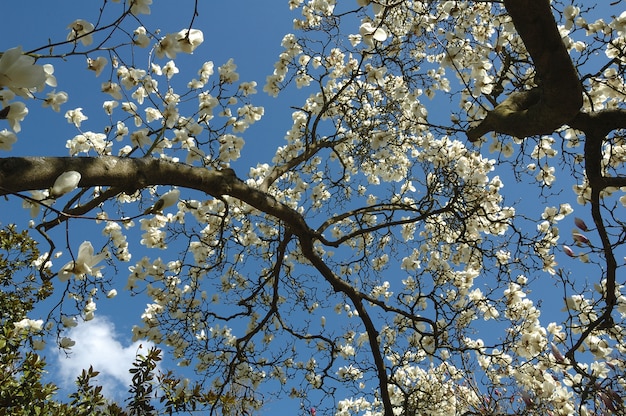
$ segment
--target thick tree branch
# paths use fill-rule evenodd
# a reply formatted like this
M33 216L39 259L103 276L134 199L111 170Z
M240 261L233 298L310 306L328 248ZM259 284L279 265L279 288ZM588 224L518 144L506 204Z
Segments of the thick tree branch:
M582 87L570 57L563 43L550 7L549 0L504 0L505 6L535 65L537 77L536 81L539 86L531 90L514 93L493 109L480 124L468 130L467 135L470 141L475 141L488 132L493 131L518 137L524 137L542 134L548 134L571 121L577 114L582 105Z
M620 177L606 177L603 173L602 165L603 155L603 145L607 134L616 129L626 128L626 110L614 109L591 113L581 113L572 121L571 126L584 132L586 137L584 150L585 160L585 170L588 182L591 189L591 212L597 231L602 243L602 249L606 262L606 290L605 297L607 306L604 312L582 335L580 343L597 326L602 324L606 327L613 326L611 315L617 302L615 291L616 287L616 277L617 263L611 242L605 226L601 210L601 191L610 186L626 186L626 178Z
M601 137L601 141L609 132L619 129L626 129L626 109L608 109L590 113L580 112L572 121L568 123L572 128L585 132L588 136L589 132L593 132L593 136Z
M227 169L218 171L150 158L123 158L111 156L104 156L96 158L86 157L81 158L61 157L17 157L0 159L0 195L50 188L58 176L64 172L74 170L81 174L80 187L108 186L129 192L155 185L172 185L200 191L215 197L227 195L238 199L261 211L284 221L294 234L301 236L315 234L306 224L302 216L286 205L280 203L270 195L249 186L237 178L233 170Z

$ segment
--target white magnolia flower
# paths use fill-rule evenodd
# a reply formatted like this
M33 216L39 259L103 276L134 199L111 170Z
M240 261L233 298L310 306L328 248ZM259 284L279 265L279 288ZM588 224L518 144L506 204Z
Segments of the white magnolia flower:
M101 275L99 271L103 266L93 267L106 257L108 253L104 252L94 255L94 249L92 245L89 241L84 241L79 248L78 254L75 260L68 263L59 271L59 277L61 281L67 281L71 275L75 275L78 279L83 278L88 274L97 277Z
M30 215L34 218L39 214L41 206L51 204L51 200L47 200L49 196L48 190L41 191L41 190L30 191L32 200L26 198L23 202L23 207L30 210Z
M102 71L107 63L108 62L106 58L102 57L99 57L95 59L96 60L89 58L87 59L88 69L94 71L96 74L96 76L99 76Z
M60 342L60 347L64 349L68 349L75 345L75 340L74 342L71 338L65 337L63 337Z
M45 341L40 339L33 339L32 341L33 349L36 350L43 350L45 347Z
M64 315L61 318L62 324L67 328L69 328L76 327L78 324L75 318Z
M166 56L171 59L176 58L176 54L180 51L179 44L177 39L176 34L168 34L160 39L159 43L156 45L155 52L158 58L162 58Z
M52 188L50 192L50 196L54 198L61 196L76 189L81 178L81 174L76 171L68 171L63 173L56 179Z
M135 37L133 41L134 44L140 47L144 48L148 46L150 42L146 29L142 26L139 26L134 32Z
M149 7L152 3L152 0L133 0L132 5L130 10L133 15L143 14L147 14L148 16L151 12Z
M88 119L89 118L82 113L82 108L77 108L72 110L68 110L65 114L65 118L67 119L68 123L73 123L78 129L83 121Z
M359 30L361 35L365 40L372 39L377 41L382 42L386 40L388 36L386 31L380 27L377 27L370 22L366 22L361 25Z
M95 310L97 309L96 304L96 303L92 301L94 300L90 298L83 310L84 314L83 319L86 321L94 320L93 319L95 316Z
M42 330L43 326L43 320L35 320L24 318L18 322L14 322L14 327L19 330L22 330L30 332L34 332Z
M35 64L35 59L30 56L24 55L21 47L17 47L5 51L0 58L0 87L7 87L19 94L19 92L14 90L22 88L31 89L43 85L46 80L46 73L43 67Z
M147 209L144 213L145 214L162 212L164 208L171 206L178 202L180 194L180 191L177 189L172 189L161 196L153 206Z
M197 29L184 29L177 33L176 38L178 42L179 47L182 52L191 54L204 40L202 31Z
M21 102L13 102L8 106L9 110L6 116L6 118L12 130L17 133L21 132L21 127L20 122L25 118L29 111L25 104Z
M82 19L77 19L68 26L70 32L67 37L68 41L76 40L78 38L84 46L88 46L93 42L93 38L91 34L94 30L93 24Z
M55 91L53 91L48 93L46 98L43 103L43 107L51 107L54 111L59 112L60 110L60 105L64 104L68 99L68 94L62 91L58 93Z
M13 144L17 141L17 137L14 133L7 130L8 129L4 129L0 131L0 150L5 150L10 151L12 147Z

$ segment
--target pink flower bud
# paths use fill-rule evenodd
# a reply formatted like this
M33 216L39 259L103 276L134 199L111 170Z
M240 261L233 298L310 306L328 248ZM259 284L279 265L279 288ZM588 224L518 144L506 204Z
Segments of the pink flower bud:
M573 251L569 246L564 245L563 248L564 253L571 257L576 257L576 255Z
M575 224L580 230L584 231L588 231L588 228L585 222L580 218L576 217L574 220Z
M572 235L576 243L582 243L587 244L589 243L589 239L585 236L582 234L575 232L573 232Z
M615 411L617 410L614 405L610 397L603 392L601 391L597 393L599 397L604 404L609 410Z
M561 363L564 362L564 357L557 347L554 343L551 343L551 348L552 354L557 361L557 362Z

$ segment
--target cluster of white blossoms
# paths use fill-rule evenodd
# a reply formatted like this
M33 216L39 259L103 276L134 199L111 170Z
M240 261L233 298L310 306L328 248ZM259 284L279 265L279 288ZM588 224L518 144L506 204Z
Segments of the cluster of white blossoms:
M402 366L393 376L393 383L389 390L392 403L399 415L409 412L422 415L456 415L464 412L480 403L480 399L474 390L469 386L464 386L458 383L463 373L447 363L438 366L430 365L425 369L420 367L409 365ZM369 401L363 398L350 398L339 401L335 416L347 416L355 414L362 414L372 416L381 416L385 414L382 410L380 400Z
M80 246L75 259L63 266L59 272L59 279L62 281L67 281L72 275L77 279L84 279L88 275L99 277L103 277L100 271L104 266L95 266L108 256L108 252L102 252L94 256L94 249L90 241L84 241Z
M133 326L133 337L167 345L181 366L191 366L219 388L229 381L256 389L266 380L303 381L291 394L302 399L311 390L342 386L363 396L337 401L336 415L383 415L380 386L372 384L370 347L383 353L388 383L387 393L398 414L453 414L494 411L499 396L517 411L536 404L556 414L584 413L573 397L591 379L601 380L624 364L612 356L621 351L618 336L596 328L578 348L587 360L574 366L563 355L586 326L598 318L598 299L606 295L606 279L591 292L568 296L565 302L570 327L540 321L540 308L531 298L530 278L561 276L557 261L563 220L574 211L567 202L538 209L529 237L520 231L516 210L505 201L504 175L498 176L497 163L456 136L489 110L483 96L534 85L526 53L500 3L451 1L355 1L358 12L334 15L338 6L334 0L290 0L289 5L303 14L293 25L306 35L286 34L281 41L282 51L262 90L274 97L291 82L308 94L292 113L292 122L269 164L260 162L250 169L244 183L268 194L267 203L303 217L312 228L313 255L330 269L322 279L286 224L230 196L206 199L156 187L115 198L121 218L97 215L115 258L128 263L132 258L127 232L139 224L141 249L158 249L161 257L132 259L125 289L149 297L139 324ZM112 71L101 84L103 114L112 122L102 131L81 130L97 117L79 106L65 111L65 119L79 131L66 145L70 155L146 156L219 170L241 159L249 127L263 119L265 109L250 102L258 87L255 81L242 82L233 58L218 66L205 61L189 81L180 84L185 70L176 66L177 54L194 52L204 39L201 31L189 28L157 38L141 26L128 30L134 54L142 47L153 59L146 68L134 66L138 59L87 57L87 69L97 77ZM53 82L52 72L15 48L0 57L0 95L13 131L0 131L0 148L9 149L28 110L14 96L28 97ZM576 38L582 29L599 37L618 35L606 50L607 57L621 58L626 19L623 14L610 22L585 23L575 5L563 8L562 38L572 54L587 52L587 45ZM564 130L538 139L521 168L533 173L543 188L556 183L557 134L565 135L573 152L578 146L577 133ZM58 272L58 279L69 286L101 282L107 250L97 253L87 240ZM617 107L625 82L612 66L589 78L588 109ZM80 187L81 171L64 171L50 189L35 191L23 205L34 215ZM99 32L93 24L78 19L69 26L68 42L90 46ZM626 160L626 142L617 139L604 147L603 169L618 169ZM85 321L95 317L97 290L71 293ZM511 158L522 141L493 139L489 151ZM129 4L131 14L149 14L152 0L135 0ZM51 92L43 102L58 112L68 94ZM578 221L574 248L588 246L584 223ZM459 101L454 114L441 115L438 106L447 99ZM35 332L42 328L38 321L16 322L17 330ZM590 189L585 182L575 188L581 202L589 201ZM354 326L369 319L361 311L371 313L378 330ZM617 287L618 311L626 317L626 298ZM586 263L590 257L564 246L564 253ZM351 320L344 328L326 315L334 312ZM74 316L64 315L60 324L69 328L78 324ZM286 319L294 311L309 313L305 319ZM523 57L499 73L508 57ZM61 347L70 348L74 341L63 337ZM350 33L330 39L340 28ZM335 292L349 284L346 297ZM328 42L318 42L317 36L329 35ZM252 397L251 408L262 403Z
M285 50L284 52L280 54L279 60L275 64L273 74L268 76L263 90L272 96L276 97L281 89L281 85L285 80L291 61L302 53L302 48L298 43L296 37L292 34L288 34L284 36L281 44ZM308 61L305 57L304 61Z
M494 301L475 286L484 269L482 246L466 243L484 241L491 235L505 235L515 216L515 209L502 206L502 180L488 177L495 164L465 148L461 142L435 136L420 129L420 123L431 118L418 98L423 94L433 98L436 91L448 91L450 84L444 75L452 71L468 88L462 91L461 107L466 119L482 118L486 111L472 98L491 93L499 77L486 55L509 48L522 53L523 48L508 17L493 17L490 4L447 1L432 5L425 1L385 8L383 2L360 1L359 6L372 7L373 17L368 16L361 22L359 34L350 36L350 46L368 51L382 44L397 53L402 48L412 47L413 56L423 58L424 65L441 63L443 67L426 72L433 78L422 90L412 89L388 67L376 63L370 55L336 49L328 50L325 56L312 56L290 35L288 47L294 56L288 62L286 53L277 63L277 69L296 68L299 78L316 79L316 70L323 72L324 90L309 97L305 105L293 114L293 125L286 135L287 144L278 149L273 162L287 166L310 146L316 145L307 135L316 117L323 111L322 120L334 120L323 131L316 123L318 138L322 142L329 136L336 141L331 158L340 162L344 173L342 180L356 184L344 191L366 196L368 187L397 182L403 186L389 201L409 207L419 206L419 200L410 194L417 192L445 195L446 186L464 184L462 201L456 207L447 199L451 212L472 212L476 214L463 217L463 225L457 229L459 215L443 214L426 218L424 227L404 223L402 238L406 241L419 241L419 246L402 260L402 269L421 276L435 275L437 285L449 284L455 289L447 292L446 301L470 302L485 319L519 322L511 332L519 335L511 352L485 351L478 355L487 373L497 378L511 378L526 389L524 400L533 397L551 404L558 414L571 414L586 407L575 408L571 386L581 382L568 372L561 378L545 370L545 361L534 363L538 356L554 361L554 354L549 353L551 339L564 348L566 336L551 325L545 328L539 321L538 309L526 296L526 278L522 276L502 292L503 298ZM335 195L321 171L329 169L330 164L312 159L298 171L282 177L275 195L296 208L311 199L310 207L321 209ZM574 211L568 203L546 208L537 226L538 236L532 247L544 270L551 275L557 272L555 255L559 242L559 222ZM543 136L529 155L536 163L527 166L528 171L539 170L536 179L546 186L554 185L557 170L550 162L558 154L553 137ZM621 17L609 24L596 23L589 25L578 17L578 8L569 5L564 11L565 24L561 29L566 46L575 54L586 50L586 43L570 38L576 26L597 32L617 30ZM612 66L594 81L598 86L592 90L592 100L601 108L611 101L614 107L625 86ZM383 226L383 214L351 217L343 216L330 227L333 238L340 240L366 226ZM388 255L384 254L385 240L365 239L351 246L362 250L361 244L377 248L369 253L373 270L386 270ZM359 398L342 401L337 414L376 414L372 409L381 404ZM618 140L606 148L604 165L616 168L624 164L623 140ZM310 13L315 3L291 2L293 8L300 7L311 28L318 26L324 14L323 5L317 13ZM414 292L418 284L412 275L402 281L407 302L422 302L423 294ZM434 169L422 178L413 176L410 182L405 180L415 165L415 160L432 163ZM515 265L512 253L500 250L496 252L497 264L504 269ZM503 143L495 139L491 149L509 157L514 153L513 142ZM402 113L393 112L393 123L382 119L380 108L397 110L390 103L403 102ZM531 82L527 74L516 74L512 68L500 86L511 89L511 80L517 75ZM596 342L592 336L593 350L609 354L606 341ZM347 378L359 371L358 366L342 367L341 376ZM372 297L386 296L387 289L379 285L370 290ZM430 37L432 44L410 41L415 33ZM278 78L268 78L267 90L278 92ZM272 168L254 169L257 184ZM436 29L446 18L455 24L454 30ZM371 206L382 206L380 194L367 197ZM347 277L358 271L358 264L340 269ZM474 318L470 310L456 324L470 324ZM467 201L481 201L480 210L468 208ZM600 375L602 363L595 362L588 366ZM367 184L356 185L360 175L366 175ZM580 306L568 301L567 308L575 311ZM448 184L441 171L455 179ZM440 54L433 53L434 45L441 45ZM595 310L588 300L587 314ZM364 159L358 159L359 152L368 152ZM401 221L410 222L408 214ZM593 315L583 322L592 322ZM497 32L497 44L492 43Z
M16 142L17 138L15 134L21 131L21 123L28 113L28 109L22 101L13 101L17 95L26 99L33 98L35 92L42 91L46 85L56 86L56 80L53 75L54 70L51 64L42 65L35 64L35 58L23 53L21 46L5 50L0 57L0 98L4 114L2 118L6 119L10 126L12 131L5 129L0 130L0 149L10 150L12 144ZM51 106L58 111L58 105L67 99L67 94L50 92L43 106Z

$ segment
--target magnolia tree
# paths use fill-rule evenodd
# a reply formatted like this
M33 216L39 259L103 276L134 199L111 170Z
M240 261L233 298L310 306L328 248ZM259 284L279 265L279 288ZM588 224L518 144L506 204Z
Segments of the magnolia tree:
M133 338L154 342L196 378L157 377L146 382L176 410L204 409L210 414L252 414L279 400L297 400L301 414L369 415L544 414L612 414L624 412L626 298L619 270L623 263L626 224L622 221L626 116L624 76L626 61L626 13L621 13L621 1L599 6L556 0L452 1L354 0L290 0L288 5L297 15L292 33L286 34L272 74L257 81L240 82L235 61L206 62L199 68L177 68L175 58L198 49L204 38L194 23L170 34L142 26L142 18L159 6L149 0L103 3L98 19L71 22L66 39L52 40L35 50L8 49L0 57L1 115L9 125L0 133L3 150L9 152L22 123L37 123L27 116L27 107L42 104L62 113L80 132L67 139L68 157L6 156L0 159L0 193L10 201L20 200L33 217L30 224L18 224L41 242L44 253L35 261L39 276L61 299L45 319L33 315L14 323L15 331L32 333L34 349L55 341L68 350L74 343L62 329L93 318L97 303L126 290L148 306L133 326ZM262 137L266 146L276 146L272 160L257 160L245 150L250 126L276 108L255 105L255 95L303 97L290 103L292 124L284 126L284 138ZM55 85L52 66L60 56L105 76L101 88L82 102ZM105 112L112 122L93 132L80 129L89 112ZM107 244L97 237L76 245L85 220L100 226Z

